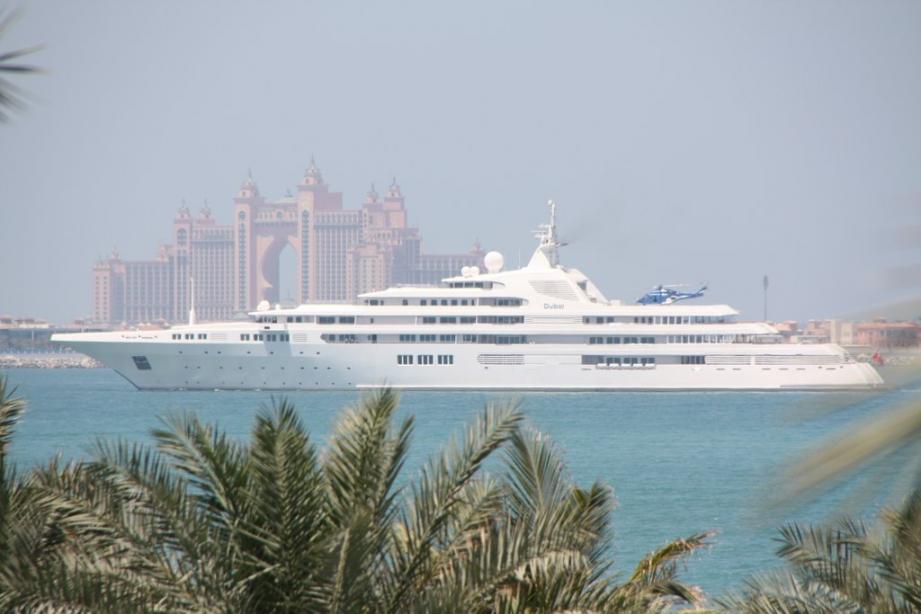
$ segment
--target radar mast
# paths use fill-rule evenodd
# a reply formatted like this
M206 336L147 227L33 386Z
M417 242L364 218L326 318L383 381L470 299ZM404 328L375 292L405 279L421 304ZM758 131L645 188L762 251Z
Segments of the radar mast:
M538 249L544 254L550 266L554 267L559 264L559 257L558 248L565 245L558 237L556 227L556 205L553 200L549 200L548 205L550 209L550 220L549 224L540 224L535 232L535 237L539 239L539 245Z

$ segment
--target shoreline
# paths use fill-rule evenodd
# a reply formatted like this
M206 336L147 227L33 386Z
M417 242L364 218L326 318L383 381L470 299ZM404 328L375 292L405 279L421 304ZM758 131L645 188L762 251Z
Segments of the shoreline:
M60 353L46 352L48 353L0 353L0 369L23 368L58 369L91 369L104 368L103 364L86 355L74 352Z

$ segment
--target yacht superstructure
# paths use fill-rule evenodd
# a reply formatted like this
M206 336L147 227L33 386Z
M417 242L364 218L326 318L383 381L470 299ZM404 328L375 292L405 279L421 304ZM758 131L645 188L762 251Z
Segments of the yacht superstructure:
M551 202L551 221L538 229L539 245L525 268L506 270L500 253L487 253L484 272L469 266L437 287L397 287L361 295L355 304L307 304L289 309L263 305L245 321L194 324L164 330L66 334L53 335L52 339L91 356L117 371L139 389L349 389L388 386L407 389L582 390L695 390L860 389L881 386L882 380L872 365L855 361L837 344L781 344L776 330L767 323L736 321L738 312L726 305L670 304L627 304L607 299L581 271L560 265L555 209Z

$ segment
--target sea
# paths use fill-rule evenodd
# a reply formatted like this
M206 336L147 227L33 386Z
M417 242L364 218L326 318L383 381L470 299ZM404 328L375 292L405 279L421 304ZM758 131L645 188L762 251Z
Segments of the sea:
M882 394L726 392L532 393L514 395L476 392L403 392L399 415L415 415L415 432L406 470L408 478L454 434L458 434L486 403L516 400L526 414L528 427L537 429L558 442L573 480L585 487L597 480L612 487L617 503L612 519L615 569L626 576L646 553L674 539L713 530L710 546L692 556L681 571L682 577L713 597L741 587L748 576L780 567L776 554L778 527L787 522L830 522L845 513L873 519L882 505L892 504L900 492L878 487L898 483L904 459L889 459L853 484L853 479L804 501L778 506L775 499L784 474L801 456L845 427L906 401L918 391L901 389ZM247 439L256 414L280 394L260 391L141 392L109 369L10 369L4 373L30 405L17 429L10 454L19 471L43 463L56 455L68 460L88 457L95 439L150 441L150 433L167 415L191 411L239 440ZM359 392L285 392L284 396L294 402L313 439L323 445L341 409L358 401ZM489 471L501 471L500 463L491 463Z

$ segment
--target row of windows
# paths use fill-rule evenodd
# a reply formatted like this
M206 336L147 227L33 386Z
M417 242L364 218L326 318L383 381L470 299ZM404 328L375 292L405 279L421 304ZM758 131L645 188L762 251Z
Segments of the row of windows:
M513 324L524 323L524 316L422 316L422 324L467 324L480 323ZM633 323L644 324L681 324L725 322L725 318L719 318L707 316L655 316L633 317ZM316 321L320 324L355 324L356 320L355 316L319 316ZM610 316L603 317L584 317L582 321L586 324L603 324L616 322L617 318ZM314 316L283 316L283 321L290 323L310 323L314 321ZM258 316L255 322L264 323L278 323L278 316ZM507 300L513 299L497 299L497 303Z
M484 305L507 306L520 306L525 302L519 298L490 298L472 298L448 299L399 299L402 306L414 305L427 306L474 306L478 304ZM365 304L372 306L382 306L388 304L384 299L365 299Z
M681 356L681 364L685 365L688 364L705 364L705 356Z
M478 343L523 344L531 342L532 338L526 335L454 334L399 334L396 339L386 340L387 343L397 342L402 343L457 343ZM677 335L660 337L646 336L592 336L587 338L588 345L602 345L674 343L681 344L710 343L733 343L736 336L728 335ZM355 343L362 342L379 343L379 335L375 334L362 335L348 334L325 334L320 336L326 342ZM542 339L539 343L545 342L550 343L555 342ZM572 343L579 343L578 339Z
M594 336L589 338L589 344L639 344L652 344L656 343L655 338L650 336L646 337L624 336L626 337L606 337Z
M423 365L430 365L435 364L437 358L437 365L454 365L454 355L439 355L435 356L431 355L415 355L416 364ZM402 365L410 365L414 364L414 356L410 354L397 355L397 364Z
M203 340L207 339L207 333L198 333L197 335L193 333L184 333L186 334L178 333L173 333L170 337L174 340L182 340L183 338L187 340L192 340L196 339Z
M655 357L632 357L610 356L588 355L582 355L582 364L587 365L654 365L656 362Z
M692 324L717 323L725 323L727 320L725 316L633 316L632 321L636 324L657 324L669 325ZM598 316L594 317L583 317L583 324L600 324L629 321L630 317L618 318L611 316Z
M286 342L290 342L290 335L283 333L278 334L272 333L257 333L253 334L240 334L240 341L259 341L276 342L274 341Z
M472 287L489 289L493 287L493 282L485 281L465 281L461 282L450 282L449 286L453 288L470 288Z

